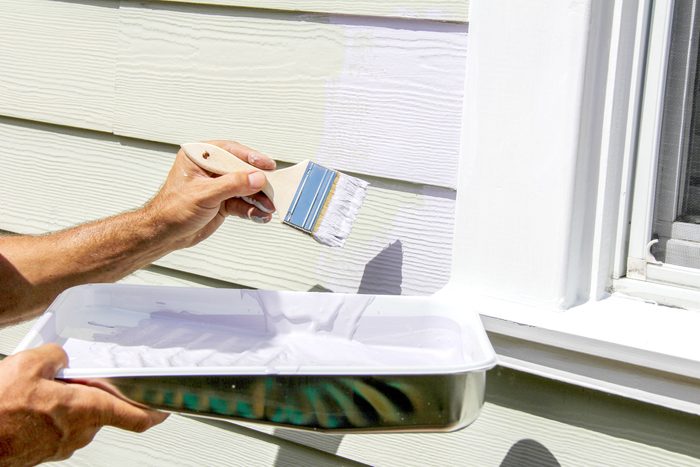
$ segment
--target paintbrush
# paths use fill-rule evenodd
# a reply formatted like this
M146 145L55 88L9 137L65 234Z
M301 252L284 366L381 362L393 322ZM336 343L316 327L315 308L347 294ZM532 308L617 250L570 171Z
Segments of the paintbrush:
M363 180L326 168L309 160L305 160L287 168L271 171L264 171L267 181L261 191L272 201L283 223L309 234L318 242L332 247L342 247L349 235L355 219L364 199L368 183ZM195 164L208 171L220 175L237 171L258 170L222 148L208 143L189 143L181 146L185 153Z

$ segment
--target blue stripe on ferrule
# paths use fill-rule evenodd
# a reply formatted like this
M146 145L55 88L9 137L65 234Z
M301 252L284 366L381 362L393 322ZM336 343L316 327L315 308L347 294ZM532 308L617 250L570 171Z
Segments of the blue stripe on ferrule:
M297 189L287 214L284 220L285 223L308 233L312 233L315 224L320 214L327 197L331 189L336 176L336 172L321 166L310 161Z

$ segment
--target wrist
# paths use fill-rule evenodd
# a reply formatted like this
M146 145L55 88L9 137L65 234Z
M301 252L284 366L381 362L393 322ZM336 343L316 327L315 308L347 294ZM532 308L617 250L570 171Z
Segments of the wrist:
M153 200L141 208L134 211L137 228L145 241L150 243L151 248L153 252L158 258L182 247L179 240L179 231L178 227L167 214L163 212L162 206Z

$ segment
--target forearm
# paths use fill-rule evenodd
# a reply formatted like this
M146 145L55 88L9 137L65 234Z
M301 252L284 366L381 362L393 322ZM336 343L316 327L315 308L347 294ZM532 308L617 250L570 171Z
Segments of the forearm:
M0 282L4 290L0 297L0 324L7 324L26 319L42 312L59 293L72 286L93 282L113 282L148 264L178 247L167 227L150 214L152 207L136 210L55 233L39 236L0 237Z

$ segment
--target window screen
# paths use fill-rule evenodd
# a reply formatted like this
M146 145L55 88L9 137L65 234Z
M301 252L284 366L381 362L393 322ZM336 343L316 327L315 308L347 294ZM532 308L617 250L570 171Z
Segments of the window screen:
M700 25L697 1L675 2L665 92L654 218L653 234L659 241L654 251L656 259L671 264L688 267L700 268L700 65L698 44Z

